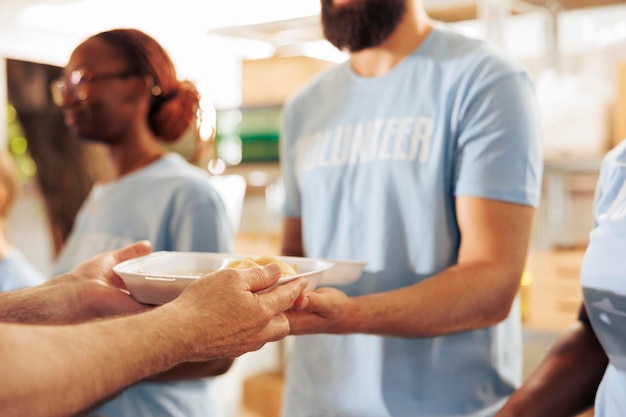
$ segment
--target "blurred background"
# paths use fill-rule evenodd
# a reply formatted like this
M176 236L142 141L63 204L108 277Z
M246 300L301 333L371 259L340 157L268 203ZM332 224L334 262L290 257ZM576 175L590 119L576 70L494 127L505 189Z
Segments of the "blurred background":
M212 0L0 0L0 143L14 155L22 177L22 192L9 224L9 237L34 265L48 275L58 249L69 232L76 210L103 168L96 163L98 148L80 143L70 136L49 97L48 82L59 75L73 48L87 36L114 27L136 27L152 35L169 51L182 77L193 81L203 95L203 112L197 131L192 132L173 149L211 172L227 203L237 230L236 252L254 254L278 254L282 192L278 162L278 129L280 111L285 99L310 77L347 57L322 39L319 21L319 0L216 1ZM593 193L602 156L626 136L626 1L599 0L423 0L431 17L471 36L490 40L527 67L535 82L543 124L545 168L542 202L536 220L528 266L522 286L526 357L525 374L532 370L556 335L574 319L582 298L578 283L580 263L590 230ZM280 372L286 346L279 343L242 357L229 373L219 379L225 416L275 416L282 382Z

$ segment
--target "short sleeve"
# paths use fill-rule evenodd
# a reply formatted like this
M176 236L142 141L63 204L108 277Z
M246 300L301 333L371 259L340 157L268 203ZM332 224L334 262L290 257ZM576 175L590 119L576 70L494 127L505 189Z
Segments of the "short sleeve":
M218 194L211 189L195 193L195 197L179 195L170 231L172 238L172 250L183 251L230 252L233 247L233 235L224 204Z
M535 206L539 205L543 165L541 147L541 129L534 89L531 81L523 70L494 75L473 83L466 91L466 96L459 112L457 146L455 157L455 195L474 196L527 205Z
M281 122L280 147L280 164L285 193L285 199L283 209L283 214L287 217L300 218L301 207L300 198L295 167L296 162L295 151L293 147L294 140L291 136L290 121L290 107L288 103L283 112Z

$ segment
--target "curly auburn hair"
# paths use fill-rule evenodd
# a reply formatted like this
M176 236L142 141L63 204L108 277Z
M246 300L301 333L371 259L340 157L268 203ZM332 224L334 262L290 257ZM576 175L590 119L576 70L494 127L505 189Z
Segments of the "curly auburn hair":
M89 38L103 40L115 47L127 62L130 70L139 75L152 77L155 85L154 91L158 93L153 95L148 116L149 125L155 135L165 142L174 142L187 130L194 119L199 106L200 95L194 85L188 81L179 81L174 65L169 55L165 50L156 40L140 30L134 29L114 29L94 35Z

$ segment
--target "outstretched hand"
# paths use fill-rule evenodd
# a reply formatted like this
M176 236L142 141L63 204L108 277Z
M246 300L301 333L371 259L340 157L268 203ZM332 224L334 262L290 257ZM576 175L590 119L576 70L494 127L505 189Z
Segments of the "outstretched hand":
M290 335L296 335L322 333L341 333L341 324L347 315L349 299L346 294L336 289L324 287L302 295L296 302L293 309L285 313L290 323Z
M233 358L247 352L261 348L265 343L281 339L289 334L289 323L284 312L292 307L294 303L306 288L307 280L297 279L275 287L266 292L259 293L275 284L280 277L280 268L273 263L262 268L253 268L241 270L233 269L221 269L191 283L178 298L169 303L158 308L164 318L183 316L185 320L176 337L180 337L181 347L189 356L186 361L201 361L210 358Z
M149 307L138 302L131 297L120 277L114 273L113 268L116 264L129 259L149 254L152 250L151 244L146 241L140 241L113 251L105 252L82 263L72 270L44 284L51 290L50 294L58 294L59 300L59 306L63 308L65 318L60 320L69 323L78 322L95 318L119 315L141 311Z

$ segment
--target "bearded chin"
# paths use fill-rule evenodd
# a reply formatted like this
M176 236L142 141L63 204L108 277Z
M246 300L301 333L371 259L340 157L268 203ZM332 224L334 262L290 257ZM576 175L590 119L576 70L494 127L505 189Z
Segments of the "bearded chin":
M347 50L351 52L356 52L382 44L397 28L406 11L405 0L364 0L336 7L332 4L333 0L322 0L322 23L326 39L340 50Z

